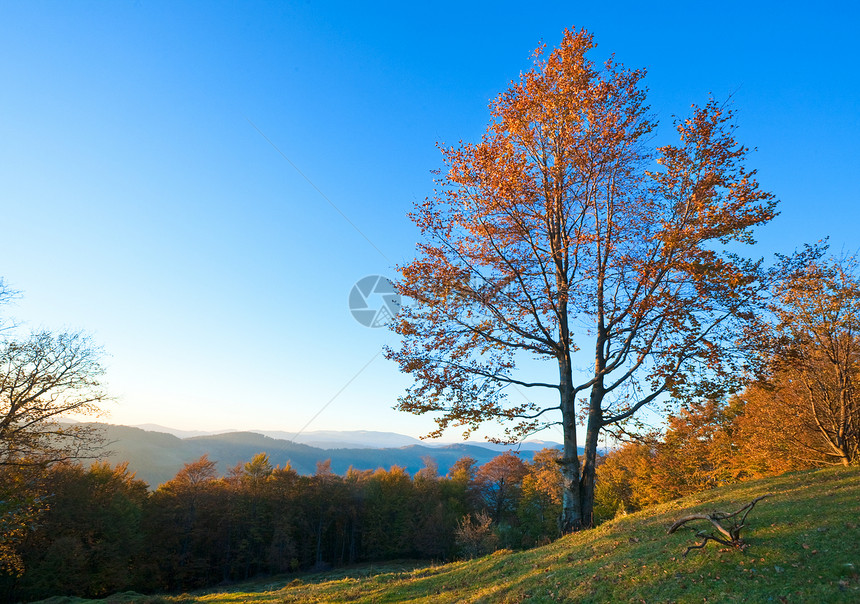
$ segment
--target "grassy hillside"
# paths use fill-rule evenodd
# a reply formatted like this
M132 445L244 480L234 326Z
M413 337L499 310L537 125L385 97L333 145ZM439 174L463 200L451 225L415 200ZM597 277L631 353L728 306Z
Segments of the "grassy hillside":
M792 474L718 489L658 506L607 523L595 530L566 537L545 547L518 553L503 551L484 558L444 565L418 566L409 563L366 566L320 574L272 578L219 591L141 599L132 594L122 594L115 601L255 603L314 602L746 602L860 602L860 469L841 468ZM745 553L711 544L682 557L685 547L694 543L696 527L683 528L671 536L665 532L675 519L693 511L732 511L765 492L773 496L759 503L749 517L743 534L750 545ZM53 603L81 601L55 597Z

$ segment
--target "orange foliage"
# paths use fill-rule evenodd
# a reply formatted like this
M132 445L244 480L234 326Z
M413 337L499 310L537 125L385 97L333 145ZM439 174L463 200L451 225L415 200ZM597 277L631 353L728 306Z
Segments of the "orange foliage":
M744 168L748 149L735 140L731 110L711 100L675 124L680 141L657 149L647 147L656 124L649 115L643 84L644 70L628 70L612 58L599 67L586 57L595 44L588 32L568 30L556 50L537 49L533 67L491 103L492 120L480 142L440 148L447 168L436 193L418 206L412 216L424 236L415 259L400 268L399 292L412 301L399 316L394 328L403 337L400 349L386 351L416 382L399 401L401 411L434 414L438 436L448 427L463 427L467 433L488 420L502 420L512 440L549 424L561 424L565 449L559 463L563 478L563 528L565 532L590 526L599 431L627 419L644 406L670 393L692 390L686 376L697 373L696 387L710 395L736 372L726 346L759 299L764 283L758 264L726 251L724 243L751 241L751 230L775 216L774 197L758 188L754 171ZM535 381L517 371L518 360L536 357L557 366L558 380ZM506 397L510 385L549 392L517 405ZM585 457L579 460L576 430L580 403L586 422ZM582 349L593 364L583 372L573 357Z

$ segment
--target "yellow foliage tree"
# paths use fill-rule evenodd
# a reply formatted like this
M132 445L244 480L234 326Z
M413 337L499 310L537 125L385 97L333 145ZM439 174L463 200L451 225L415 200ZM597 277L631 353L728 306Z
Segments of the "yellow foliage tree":
M860 310L860 274L856 257L815 260L796 272L779 285L773 310L777 320L771 327L767 375L744 391L745 409L740 422L744 454L758 467L773 472L820 465L847 465L860 462Z

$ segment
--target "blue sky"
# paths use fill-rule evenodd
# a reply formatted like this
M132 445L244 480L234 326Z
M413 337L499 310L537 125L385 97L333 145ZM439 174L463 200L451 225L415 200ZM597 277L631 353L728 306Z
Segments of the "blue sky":
M555 46L565 27L585 27L596 36L596 61L612 53L628 67L647 67L650 104L663 123L659 136L671 136L671 118L713 95L733 98L743 143L758 149L751 159L763 187L781 198L781 216L759 234L759 254L786 251L829 235L833 249L854 252L860 247L857 177L860 172L860 51L857 40L860 16L853 3L622 3L386 3L138 2L0 2L0 274L24 296L6 311L32 328L83 329L105 348L110 390L117 396L107 421L130 424L153 422L180 428L298 430L319 412L307 429L389 430L417 436L432 429L432 421L391 410L409 380L376 353L393 335L363 327L350 316L347 301L351 286L367 274L393 275L393 266L411 258L418 235L407 216L413 204L433 192L432 170L442 167L435 143L477 139L488 123L487 103L529 66L530 53L540 41Z

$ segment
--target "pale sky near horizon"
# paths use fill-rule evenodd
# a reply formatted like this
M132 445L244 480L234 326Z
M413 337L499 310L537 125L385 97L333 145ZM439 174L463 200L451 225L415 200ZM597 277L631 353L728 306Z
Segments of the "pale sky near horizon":
M487 103L530 65L529 55L541 40L555 47L565 27L585 27L595 35L597 62L612 53L629 68L648 68L649 103L662 124L660 136L671 136L671 117L708 98L733 98L742 142L757 149L750 160L763 187L781 199L781 215L758 234L758 254L785 252L827 236L836 252L859 250L857 177L860 172L860 10L852 3L624 3L549 2L532 9L522 3L366 3L162 2L133 0L110 2L0 2L0 233L0 276L24 295L4 310L30 328L83 329L107 351L107 383L117 399L105 421L127 424L155 423L183 429L256 429L307 430L383 430L418 436L434 428L432 421L391 410L410 381L377 352L397 340L388 331L363 327L351 317L347 303L351 286L366 275L394 276L393 266L411 258L419 235L406 214L433 190L433 170L442 167L435 144L477 140L488 122ZM560 440L552 430L537 438Z

